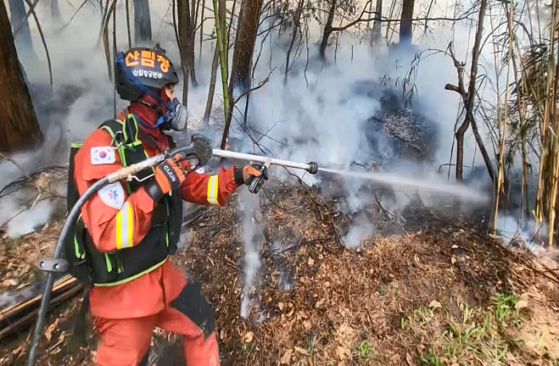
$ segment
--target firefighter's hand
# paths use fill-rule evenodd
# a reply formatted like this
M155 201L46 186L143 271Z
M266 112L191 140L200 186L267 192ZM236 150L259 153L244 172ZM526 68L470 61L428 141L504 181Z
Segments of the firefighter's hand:
M243 169L243 181L245 185L251 185L255 178L260 177L265 181L268 179L267 168L263 164L255 163L254 164L245 166Z
M155 179L146 185L146 190L149 196L156 201L173 190L178 189L185 179L185 174L177 161L173 158L169 158L157 166L155 174Z

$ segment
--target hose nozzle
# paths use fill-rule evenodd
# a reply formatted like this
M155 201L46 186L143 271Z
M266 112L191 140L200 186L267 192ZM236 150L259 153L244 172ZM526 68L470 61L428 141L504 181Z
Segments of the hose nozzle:
M318 164L315 162L310 162L308 163L309 167L307 170L309 173L314 175L315 174L318 172Z

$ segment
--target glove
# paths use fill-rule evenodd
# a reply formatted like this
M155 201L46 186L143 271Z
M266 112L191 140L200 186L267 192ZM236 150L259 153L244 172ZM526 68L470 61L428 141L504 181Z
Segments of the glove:
M158 165L155 174L155 179L149 182L146 186L146 191L150 197L156 201L173 190L178 189L184 181L186 177L182 169L174 158L169 158Z
M264 183L268 178L267 169L265 165L257 163L245 166L242 170L235 170L235 182L239 185L244 184L250 186L249 191L256 194Z
M242 170L235 170L235 183L238 185L251 185L256 177L262 176L264 181L268 179L267 168L263 164L257 163L245 166Z

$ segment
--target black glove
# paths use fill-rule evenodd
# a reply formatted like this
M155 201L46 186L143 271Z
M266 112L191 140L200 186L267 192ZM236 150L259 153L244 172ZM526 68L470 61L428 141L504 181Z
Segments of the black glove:
M244 184L250 186L248 190L252 193L258 193L260 188L268 178L267 169L264 164L255 163L246 166L241 170L235 170L235 182L239 185Z

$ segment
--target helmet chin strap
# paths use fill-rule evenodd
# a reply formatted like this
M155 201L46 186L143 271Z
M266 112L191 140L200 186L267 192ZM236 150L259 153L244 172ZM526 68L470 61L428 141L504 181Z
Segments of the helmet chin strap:
M139 101L142 104L154 110L158 113L159 117L163 115L163 110L160 102L158 105L152 104L146 101L142 98L140 98Z

